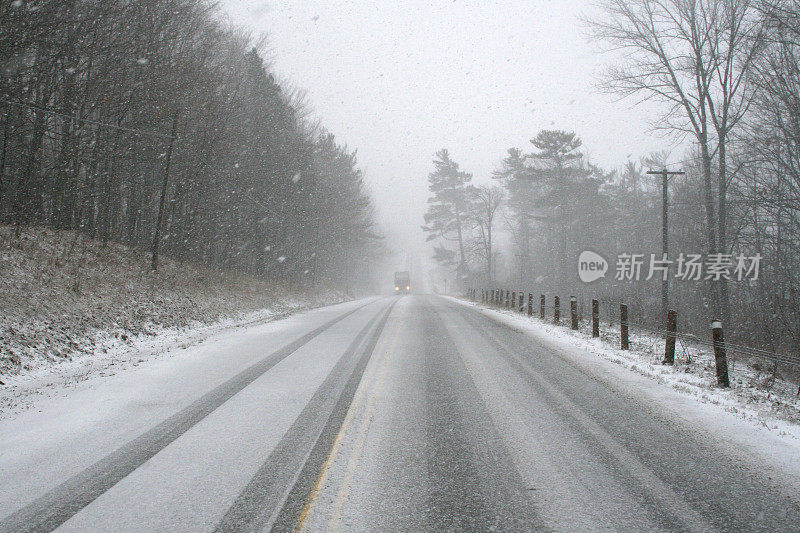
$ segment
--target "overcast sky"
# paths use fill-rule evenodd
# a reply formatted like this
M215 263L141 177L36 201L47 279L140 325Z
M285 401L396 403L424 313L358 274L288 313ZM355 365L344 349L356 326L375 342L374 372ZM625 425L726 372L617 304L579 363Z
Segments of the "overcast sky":
M268 37L276 73L306 90L315 115L341 140L356 149L386 226L402 233L404 240L418 240L427 196L426 181L434 152L443 147L479 182L486 181L509 147L530 148L529 140L542 128L575 131L584 141L584 150L594 162L608 168L620 168L628 158L636 159L656 150L670 149L671 141L648 131L657 110L601 93L596 88L597 76L614 56L599 53L578 17L592 13L592 3L584 0L469 1L457 0L354 1L338 0L223 0L222 6L233 21ZM681 156L680 150L673 147L673 160Z

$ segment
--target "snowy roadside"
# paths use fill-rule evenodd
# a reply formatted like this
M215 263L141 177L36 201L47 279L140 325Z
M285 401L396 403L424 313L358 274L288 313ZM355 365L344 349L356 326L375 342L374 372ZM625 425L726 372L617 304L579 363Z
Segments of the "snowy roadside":
M29 404L38 396L83 382L91 377L109 375L197 343L217 333L282 317L295 312L348 300L348 296L338 291L267 280L220 268L214 269L162 256L158 271L153 271L147 251L113 242L103 243L78 233L26 226L18 237L10 226L0 225L0 418Z
M736 365L730 390L716 387L712 355L707 347L700 345L679 345L675 366L662 365L664 345L663 337L638 330L631 325L631 350L615 349L613 331L601 328L601 338L593 338L585 327L576 332L563 325L559 326L509 310L490 308L454 297L446 297L452 301L478 310L483 314L516 330L527 333L543 343L577 360L587 360L589 355L596 355L620 368L631 371L694 401L707 409L709 415L723 411L761 430L766 430L789 443L800 453L800 399L795 396L796 385L782 380L768 389L760 385L761 374L742 362Z
M0 419L12 417L20 412L35 406L37 401L43 397L62 396L82 383L94 379L100 379L120 373L137 366L167 357L217 336L221 336L238 329L265 323L284 318L296 313L345 301L345 297L334 293L312 299L306 298L283 299L266 308L248 312L238 312L211 323L194 321L182 327L170 328L149 324L145 332L132 336L115 331L99 331L92 341L93 349L56 362L44 360L17 374L7 374L0 376L3 384L0 388Z

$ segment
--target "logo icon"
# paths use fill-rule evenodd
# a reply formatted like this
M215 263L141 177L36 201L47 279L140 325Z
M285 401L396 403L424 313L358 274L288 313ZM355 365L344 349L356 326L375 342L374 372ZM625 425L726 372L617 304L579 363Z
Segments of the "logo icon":
M608 269L608 262L600 255L592 251L584 251L579 255L578 262L578 276L582 282L589 283L604 277Z

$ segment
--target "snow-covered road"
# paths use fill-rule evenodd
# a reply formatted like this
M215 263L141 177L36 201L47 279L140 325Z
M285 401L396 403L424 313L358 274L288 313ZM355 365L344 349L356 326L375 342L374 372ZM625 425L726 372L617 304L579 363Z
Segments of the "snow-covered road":
M36 406L0 423L0 531L167 531L256 530L359 531L692 530L797 530L800 520L796 472L782 462L787 446L720 414L708 427L677 393L650 394L642 387L659 385L595 359L553 348L472 308L444 298L414 295L361 300L310 311L280 321L250 327L63 394L41 399ZM778 460L747 451L750 440L754 450L775 449Z

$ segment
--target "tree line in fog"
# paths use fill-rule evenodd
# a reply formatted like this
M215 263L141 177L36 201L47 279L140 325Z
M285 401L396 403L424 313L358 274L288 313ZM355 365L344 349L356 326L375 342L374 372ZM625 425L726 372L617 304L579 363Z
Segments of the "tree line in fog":
M474 186L471 174L460 168L447 151L438 152L429 181L431 196L424 227L434 245L436 259L451 268L465 284L482 285L501 283L537 293L628 303L634 318L656 325L663 324L661 305L661 271L647 280L651 259L662 260L662 176L646 172L685 172L668 176L668 264L670 307L677 310L682 330L706 331L710 319L722 319L733 339L774 350L796 353L800 342L800 125L800 2L789 0L603 0L603 14L587 22L599 44L622 51L626 60L608 70L600 83L605 90L638 100L654 100L665 103L663 115L652 118L655 128L692 143L687 154L652 153L619 169L601 169L587 158L577 133L550 129L537 133L529 146L510 148L498 166L490 185ZM588 285L577 278L577 256L587 249L601 254L610 263L606 277ZM619 273L630 255L643 258L639 280ZM699 256L700 274L685 275L689 257ZM489 246L488 227L504 235Z
M341 286L364 277L360 259L380 253L371 201L354 153L308 117L301 93L278 81L262 58L263 43L224 21L213 3L205 0L13 0L1 0L0 7L0 110L2 121L2 151L0 163L0 222L20 227L34 225L77 231L92 238L122 242L188 260L287 282L323 282Z

